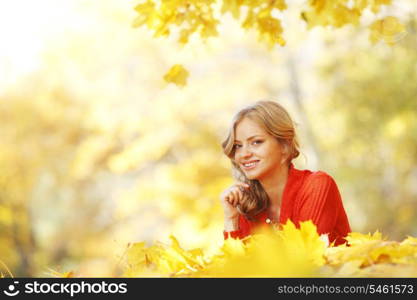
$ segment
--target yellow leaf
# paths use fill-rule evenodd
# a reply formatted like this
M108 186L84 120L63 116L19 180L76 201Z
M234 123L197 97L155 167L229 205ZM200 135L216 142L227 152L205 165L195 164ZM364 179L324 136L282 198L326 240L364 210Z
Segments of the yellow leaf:
M173 83L177 85L182 87L186 85L188 76L189 76L189 72L181 65L179 64L175 64L164 76L164 80L169 83Z
M401 241L401 245L408 245L417 246L417 239L416 237L408 236L402 243Z
M244 255L245 251L245 245L243 241L239 239L229 239L225 240L221 250L226 256L239 255Z
M182 44L187 44L189 39L189 37L192 32L190 29L183 29L180 31L179 42Z
M53 277L68 278L72 278L74 277L74 273L73 271L63 272L59 272L54 270L50 268L49 269L50 273L48 274Z
M273 17L269 16L264 12L260 12L258 16L257 23L258 30L260 35L260 38L266 41L270 48L271 49L274 45L278 43L279 45L284 46L286 41L282 37L282 33L283 31L280 20Z
M227 12L230 12L235 19L238 19L240 16L240 6L242 1L236 0L223 0L223 4L222 6L221 13L223 14Z
M292 253L296 256L300 256L313 263L319 266L324 264L324 252L326 247L326 243L322 240L317 232L316 227L311 221L301 222L298 230L292 222L288 221L284 226L280 234L283 238L284 242L283 245L288 249L288 253Z
M255 23L255 15L252 10L249 10L247 14L245 19L242 24L242 27L246 29L251 28Z
M213 20L211 20L205 23L205 26L202 27L201 31L201 35L204 39L210 37L215 36L219 35L218 34L216 27L217 23L219 23L220 22Z
M395 17L391 16L388 16L384 18L376 21L370 25L370 40L374 43L381 40L385 41L387 44L392 45L402 39L407 33L404 25Z
M349 243L333 247L327 245L324 238L318 235L316 227L311 221L301 222L299 228L289 221L278 230L271 227L261 227L243 240L228 238L214 256L206 257L201 249L185 250L174 236L170 236L171 244L169 247L159 243L147 248L144 243L136 243L131 246L127 255L129 267L125 272L125 276L214 277L306 277L310 276L343 277L415 276L417 272L417 238L409 237L402 242L386 241L378 230L374 234L350 233L347 238Z
M378 264L372 265L366 268L358 269L357 274L358 277L381 277L385 278L390 277L417 277L417 265L407 265L388 263L382 263Z
M274 7L280 10L283 10L287 9L287 4L286 6L285 0L275 0L277 1L272 1L273 5L273 7Z
M149 0L145 3L139 4L135 7L135 10L138 14L133 23L133 27L139 27L146 23L149 28L151 28L155 20L156 14L155 7L155 3L152 1L150 1Z
M390 5L392 1L393 0L374 0L372 1L371 2L371 9L373 13L378 13L381 5Z
M356 276L360 269L361 264L362 266L362 261L360 260L350 260L343 263L333 272L333 276L338 277L351 277Z
M346 239L350 245L354 246L355 245L362 244L369 241L379 241L383 240L382 234L377 230L374 234L371 235L370 233L366 234L359 233L357 232L353 232L349 233Z

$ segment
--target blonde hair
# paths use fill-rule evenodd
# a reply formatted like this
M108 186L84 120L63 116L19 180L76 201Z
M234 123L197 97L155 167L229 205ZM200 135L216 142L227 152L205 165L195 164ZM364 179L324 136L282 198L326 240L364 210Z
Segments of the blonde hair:
M241 170L238 164L234 161L235 151L234 143L235 139L235 131L239 122L246 118L248 118L262 126L268 133L277 139L280 144L286 147L288 153L287 164L288 166L293 159L299 156L299 145L295 130L295 125L285 108L276 102L272 101L261 100L239 111L234 117L227 138L222 142L223 152L230 158L232 165L232 174L235 179L246 183L250 185L250 189L242 192L244 196L241 203L237 206L239 213L250 219L263 210L268 207L269 199L267 194L258 180L249 180Z

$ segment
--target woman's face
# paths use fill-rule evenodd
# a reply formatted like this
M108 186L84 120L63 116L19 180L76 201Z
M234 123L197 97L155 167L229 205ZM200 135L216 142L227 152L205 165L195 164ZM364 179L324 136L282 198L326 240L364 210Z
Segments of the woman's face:
M235 142L234 140L235 154L234 159L248 179L254 180L255 179L260 180L267 177L272 174L276 168L281 168L281 162L285 157L283 151L284 149L277 139L268 133L259 125L254 121L248 118L243 118L237 125L235 131Z

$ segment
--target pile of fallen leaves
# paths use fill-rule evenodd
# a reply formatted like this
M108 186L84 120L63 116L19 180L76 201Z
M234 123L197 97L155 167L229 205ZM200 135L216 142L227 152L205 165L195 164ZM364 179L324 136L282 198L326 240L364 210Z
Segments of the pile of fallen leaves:
M215 254L208 255L201 249L184 250L175 237L171 236L171 245L165 245L159 242L149 247L142 242L129 245L127 252L127 265L124 276L129 277L417 277L417 238L409 237L401 242L387 241L378 231L373 234L350 233L346 239L349 245L340 245L336 247L329 244L326 236L319 236L313 223L309 221L301 223L298 230L291 221L282 226L282 230L270 230L257 233L242 240L236 239L227 239Z

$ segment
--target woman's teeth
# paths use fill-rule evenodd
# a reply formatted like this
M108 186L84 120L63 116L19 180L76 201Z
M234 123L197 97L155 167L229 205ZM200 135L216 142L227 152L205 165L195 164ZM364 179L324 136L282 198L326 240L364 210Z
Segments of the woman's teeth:
M254 161L256 162L247 163L243 164L245 168L246 167L251 167L258 163L258 161Z

